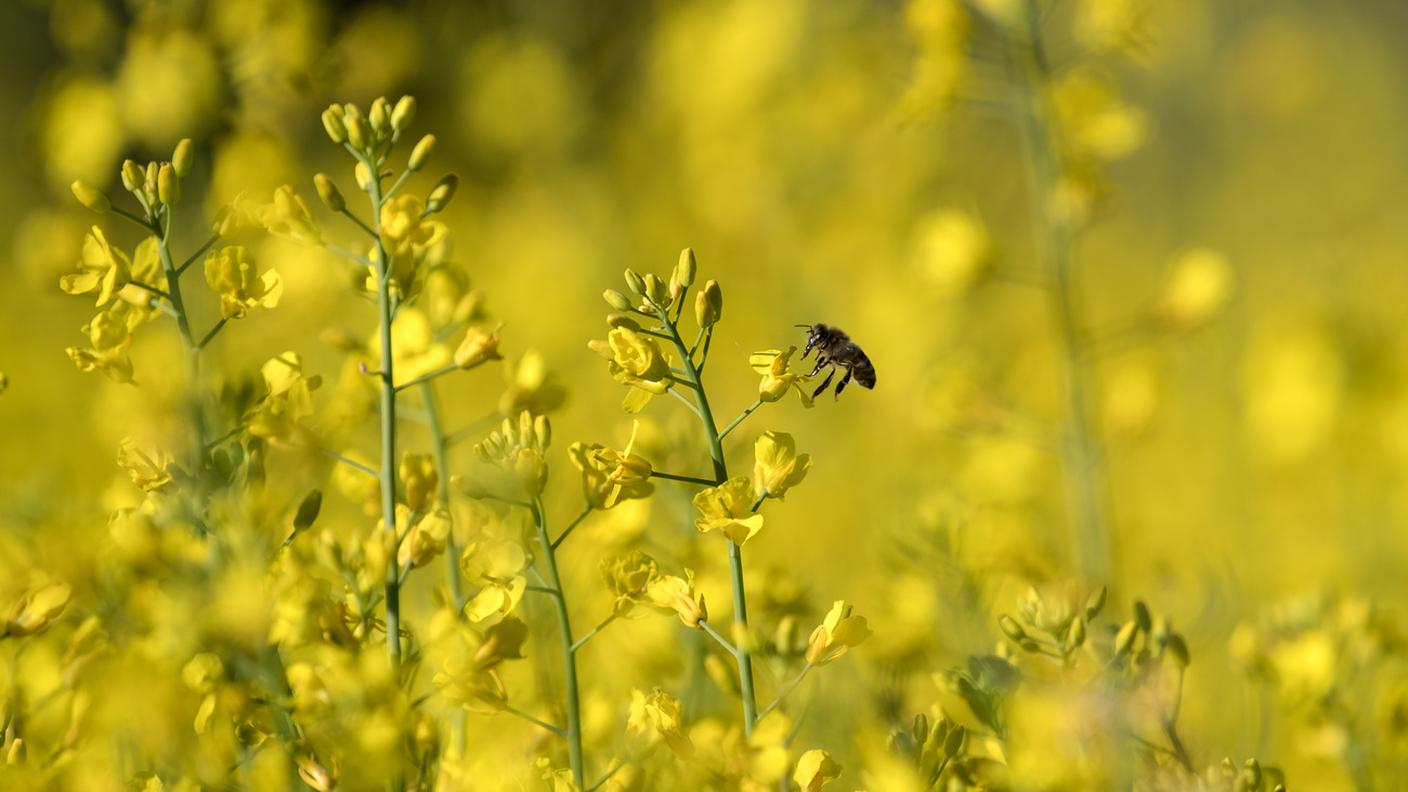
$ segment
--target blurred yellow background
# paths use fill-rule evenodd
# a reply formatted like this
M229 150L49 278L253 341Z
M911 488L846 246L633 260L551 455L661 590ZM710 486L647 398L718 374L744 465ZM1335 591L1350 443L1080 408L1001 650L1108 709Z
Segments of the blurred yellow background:
M798 747L825 746L847 770L837 788L885 790L885 735L938 700L935 675L998 643L997 615L1015 612L1023 590L1108 585L1116 627L1136 597L1169 619L1191 648L1180 730L1199 766L1256 756L1285 770L1291 790L1406 789L1408 688L1397 625L1407 603L1408 333L1401 321L1408 290L1408 100L1407 6L1392 2L1073 0L1040 4L1052 81L1049 106L1033 102L998 33L1024 5L1016 0L629 2L318 2L314 0L10 0L0 32L0 95L12 118L0 127L0 367L10 382L0 399L0 563L17 598L28 570L41 567L75 586L74 613L116 613L101 600L115 565L106 519L127 480L113 462L123 436L162 431L141 390L76 370L64 353L93 311L57 288L95 217L71 200L68 183L83 178L117 195L121 159L166 158L178 138L193 137L200 155L175 240L192 251L213 213L241 193L264 200L285 183L311 200L316 169L351 185L349 161L327 143L317 115L328 103L416 95L419 129L439 135L435 166L411 181L422 192L446 169L460 175L460 192L445 214L455 252L502 328L507 370L534 351L569 395L553 417L551 507L560 523L581 507L565 447L573 440L623 445L632 427L587 340L604 337L602 293L628 267L665 274L688 245L727 300L708 369L714 409L726 420L756 397L749 352L803 343L799 322L843 327L875 362L879 385L804 409L792 398L761 410L730 444L730 463L748 471L756 432L786 430L815 461L807 481L774 510L746 558L763 631L774 599L810 624L842 597L866 614L876 636L819 680ZM265 237L254 254L284 279L283 302L211 345L214 372L248 372L289 348L328 383L339 381L343 355L320 339L329 328L369 336L375 321L329 254ZM582 662L600 742L617 733L630 690L685 678L654 649L680 629L657 620L612 629ZM647 407L642 438L658 468L705 475L696 429L671 399ZM492 369L454 380L441 391L450 427L468 425L500 402L505 380ZM635 516L648 537L693 535L687 491L665 482ZM174 336L148 332L133 349L139 383L169 395L180 380ZM178 754L189 726L178 683L144 715ZM568 587L595 588L607 522L565 558ZM1070 349L1050 262L1066 234L1078 349ZM720 615L729 601L721 550L709 543L692 565ZM1037 769L1014 789L1097 789L1090 777ZM293 454L269 463L290 479L288 499L327 476ZM1083 547L1078 504L1083 480L1109 535ZM1083 386L1085 456L1071 452L1071 361ZM1032 152L1028 111L1044 106L1059 152ZM523 741L519 723L483 722L483 740ZM351 243L357 230L325 218L328 239ZM1041 184L1040 159L1060 158L1057 183ZM194 311L213 318L215 297L201 293ZM352 444L374 452L373 423ZM138 237L105 223L126 250ZM139 703L118 695L109 717ZM688 455L663 450L689 435Z

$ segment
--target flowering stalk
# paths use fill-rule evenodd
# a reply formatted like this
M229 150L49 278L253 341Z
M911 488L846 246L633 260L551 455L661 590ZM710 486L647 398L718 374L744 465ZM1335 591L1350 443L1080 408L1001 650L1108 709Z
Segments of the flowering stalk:
M543 559L548 594L553 601L558 620L566 693L567 725L563 735L568 744L570 768L577 789L585 788L578 679L575 656L577 646L572 637L571 625L563 588L556 561L554 542L549 537L541 498L534 497L531 508Z
M1013 36L1013 46L1020 71L1019 88L1023 119L1023 140L1028 162L1029 196L1033 213L1033 227L1040 238L1039 249L1054 292L1059 338L1064 361L1064 410L1066 426L1060 442L1078 566L1090 580L1108 580L1110 569L1108 526L1102 496L1099 451L1093 433L1083 337L1078 322L1077 297L1073 280L1072 243L1073 228L1063 212L1051 210L1050 200L1061 181L1058 139L1052 126L1053 110L1050 104L1051 73L1040 32L1040 10L1034 0L1025 3L1026 40Z

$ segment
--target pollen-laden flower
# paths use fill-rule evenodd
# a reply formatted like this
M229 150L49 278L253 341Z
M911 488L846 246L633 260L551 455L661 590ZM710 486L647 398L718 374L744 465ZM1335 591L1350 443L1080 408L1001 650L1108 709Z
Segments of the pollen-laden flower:
M643 751L651 751L663 741L678 758L689 759L694 755L694 746L685 732L682 708L678 699L657 687L647 694L637 689L633 690L627 725L627 734L644 742Z
M67 347L66 352L79 370L86 372L97 370L119 383L130 383L133 378L133 368L128 352L132 343L132 331L145 320L139 309L126 303L116 303L98 314L80 330L88 336L91 347Z
M542 354L534 350L529 350L513 364L504 367L507 386L499 401L499 409L502 414L513 415L526 409L536 415L548 413L562 406L566 400L566 390L548 368Z
M693 504L699 512L694 525L703 533L718 531L740 546L761 530L764 523L764 517L752 509L755 499L752 482L746 477L735 477L721 485L703 490L694 496Z
M407 566L414 568L423 567L445 550L452 524L449 512L441 507L425 515L411 526L407 535L400 543L398 553L398 565L403 568Z
M588 446L578 442L569 447L569 457L582 473L584 494L590 506L596 509L609 509L625 500L648 497L655 490L650 478L653 471L651 464L642 457L632 452L639 427L639 422L633 422L632 435L624 450L619 451L596 444Z
M842 767L831 759L826 750L814 749L804 753L799 759L792 779L803 792L819 792L827 782L840 776Z
M811 634L806 655L807 661L812 665L820 666L832 662L842 656L851 648L865 641L871 634L866 619L852 613L852 608L843 600L837 600L822 623Z
M160 452L150 453L141 449L133 438L127 437L120 442L117 460L118 464L128 475L133 485L149 493L160 492L172 482L175 475L173 471L180 472L167 455Z
M277 271L268 270L261 274L243 246L224 246L209 254L205 261L204 270L207 283L218 294L222 317L229 319L244 318L249 311L258 308L272 309L276 307L282 295L283 286Z
M614 596L613 613L618 616L623 616L631 612L635 605L645 601L648 595L649 585L658 575L658 566L655 560L648 555L638 550L633 550L624 555L609 557L603 560L600 567L604 580Z
M484 441L475 446L474 452L483 465L471 475L466 477L464 486L471 496L521 501L531 500L541 494L546 483L548 470L546 453L551 437L550 424L545 416L534 417L527 411L520 413L516 423L508 419Z
M300 196L289 185L283 185L275 191L272 202L263 207L260 213L260 221L269 232L277 236L305 244L322 245L321 230L313 218L308 206Z
M796 346L790 346L785 350L763 350L750 355L749 362L754 371L762 376L759 387L759 399L765 402L776 402L785 396L789 389L795 389L805 407L810 407L814 404L811 395L802 387L805 377L789 369L790 358L796 351Z
M143 318L150 318L158 310L156 302L157 296L151 289L166 290L168 285L164 270L159 257L159 247L157 239L149 236L139 243L134 252L131 262L131 280L119 291L118 296L127 303L137 308L143 309Z
M418 454L407 452L403 454L399 469L399 475L403 485L406 505L413 511L424 512L434 497L439 478L434 459L430 454Z
M267 390L267 394L250 419L248 427L251 434L271 440L289 439L298 430L298 421L312 413L311 392L321 384L320 377L304 377L299 354L289 351L272 358L260 368Z
M812 460L809 454L798 455L793 437L786 433L769 431L762 434L755 443L754 485L756 497L768 496L782 500L788 490L802 481L810 469Z
M617 382L633 387L623 402L623 408L630 413L639 412L649 401L652 396L662 394L671 386L670 371L670 360L653 340L627 327L618 327L611 330L606 341L594 340L589 343L590 348L609 361L609 373Z
M399 256L408 252L424 252L444 239L447 231L443 223L425 218L425 204L419 197L404 193L393 198L382 206L379 222L379 229L383 244L391 256Z
M489 361L498 360L502 358L498 350L500 339L499 332L490 332L476 326L471 326L466 331L464 338L454 352L453 358L455 365L462 369L470 369Z
M662 575L652 578L647 582L644 603L666 614L673 613L678 616L685 625L697 629L702 629L700 623L707 620L708 616L707 608L703 594L695 589L693 570L684 569L684 577Z
M42 584L27 591L14 605L4 628L4 635L11 637L25 637L42 631L60 615L66 607L71 597L71 587L62 581L55 581Z
M76 295L97 293L96 306L104 306L131 280L131 263L127 255L109 243L100 227L93 226L84 240L78 272L61 276L60 287L66 293Z

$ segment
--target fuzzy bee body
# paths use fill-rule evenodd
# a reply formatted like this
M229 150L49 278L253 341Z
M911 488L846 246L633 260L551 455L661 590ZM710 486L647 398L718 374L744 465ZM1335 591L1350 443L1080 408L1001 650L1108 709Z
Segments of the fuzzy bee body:
M838 367L844 369L845 373L835 389L836 398L853 377L862 387L873 389L876 382L876 373L873 365L866 354L846 333L835 327L822 324L797 325L807 330L807 343L802 357L804 361L814 349L817 353L817 361L809 376L815 376L824 367L831 367L827 376L811 395L815 398L830 385Z

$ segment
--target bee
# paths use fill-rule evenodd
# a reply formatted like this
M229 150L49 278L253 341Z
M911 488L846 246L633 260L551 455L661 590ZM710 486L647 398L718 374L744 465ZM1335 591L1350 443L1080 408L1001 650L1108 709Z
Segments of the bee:
M864 388L873 389L876 382L876 373L873 365L862 349L844 332L838 328L822 324L807 325L800 324L795 326L807 329L807 341L803 356L804 361L815 348L818 356L814 367L808 377L816 376L823 367L831 367L827 376L811 395L815 398L830 385L838 367L845 369L845 373L835 389L836 398L853 378Z

